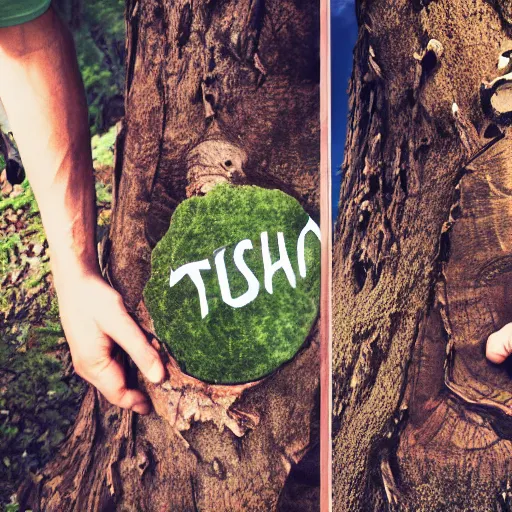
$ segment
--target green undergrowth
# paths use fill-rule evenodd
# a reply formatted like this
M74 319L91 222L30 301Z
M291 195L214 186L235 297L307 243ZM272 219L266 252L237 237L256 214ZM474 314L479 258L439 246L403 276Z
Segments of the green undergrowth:
M112 193L110 184L109 186L99 182L95 184L97 202L100 203L107 203L107 204L111 203L112 199Z
M15 197L9 197L0 199L0 213L5 211L10 208L11 209L16 210L28 207L29 209L29 213L39 213L39 209L32 190L29 184L28 180L24 180L21 186L23 190L21 194Z
M29 184L26 179L22 184L20 194L14 197L0 198L0 279L2 279L2 286L0 290L0 315L6 304L6 300L10 299L13 285L27 291L37 285L49 272L48 257L34 257L33 251L34 247L44 246L46 240L36 200ZM15 284L8 276L14 276L18 271L22 272ZM17 222L9 222L13 215Z
M123 0L90 0L80 3L78 10L76 4L67 0L55 0L51 3L64 20L70 25L74 38L77 58L85 89L87 99L91 132L94 134L100 131L107 125L109 120L104 118L104 108L112 97L121 94L124 88L125 50L125 27L124 12L125 6Z
M269 190L251 186L237 187L219 185L203 197L195 197L182 202L174 213L168 231L152 252L152 273L144 292L145 301L153 320L158 337L166 343L184 371L207 382L224 383L250 382L268 374L293 357L302 346L317 315L319 300L320 260L320 243L315 234L309 233L306 238L306 278L300 278L297 261L297 240L309 217L297 200L278 190ZM232 298L238 297L247 291L249 283L233 262L235 245L245 239L251 240L253 248L245 251L242 258L259 282L259 291L256 297L243 307L232 307L222 300L214 255L225 248L224 258ZM279 259L277 232L283 232L287 252L296 278L296 288L292 287L284 271L278 269L272 278L273 294L265 290L261 232L267 232L272 263ZM202 319L198 290L190 277L185 276L171 288L169 284L170 270L176 271L181 265L207 259L211 269L201 271L208 303L208 314Z
M26 329L20 329L19 343L17 348L4 344L0 345L0 367L3 371L2 376L0 400L0 493L6 502L13 489L13 483L21 481L23 477L40 469L50 458L65 437L78 408L83 385L71 371L71 364L58 318L54 318L50 315L41 322L41 326L30 326Z
M112 168L114 164L114 148L117 130L115 126L109 129L105 134L97 134L92 137L91 142L93 159L95 163L95 166L104 166Z
M26 179L15 191L6 196L0 194L0 465L0 511L17 511L14 494L21 481L43 467L52 457L65 437L76 416L84 388L84 383L73 374L71 360L60 322L58 305L49 267L49 252L38 206L29 183ZM107 225L110 219L111 187L109 182L112 170L115 130L110 130L107 134L93 138L95 168L102 168L101 180L96 185L99 225Z

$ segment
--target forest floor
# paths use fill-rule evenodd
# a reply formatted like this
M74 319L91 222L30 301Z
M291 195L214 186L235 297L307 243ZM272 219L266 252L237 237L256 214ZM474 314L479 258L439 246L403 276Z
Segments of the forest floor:
M59 319L58 306L49 266L50 255L34 195L27 180L13 187L7 182L4 170L0 175L0 450L0 511L13 512L18 510L14 495L20 482L27 477L35 478L36 473L52 456L65 438L79 408L85 385L74 373L68 348ZM104 233L110 222L111 188L115 127L105 134L92 139L98 213L98 234Z

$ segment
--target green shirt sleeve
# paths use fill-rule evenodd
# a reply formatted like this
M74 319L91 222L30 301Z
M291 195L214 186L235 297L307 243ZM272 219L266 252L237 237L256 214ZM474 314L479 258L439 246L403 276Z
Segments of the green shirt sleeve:
M0 27L6 27L24 23L32 20L43 14L50 7L51 0L0 0Z

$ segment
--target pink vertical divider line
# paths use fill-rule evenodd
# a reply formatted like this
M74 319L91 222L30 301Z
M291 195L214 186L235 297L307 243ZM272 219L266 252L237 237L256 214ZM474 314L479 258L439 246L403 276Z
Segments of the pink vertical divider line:
M320 512L332 512L332 450L331 427L332 403L332 327L331 323L332 285L332 213L331 194L330 155L331 140L330 109L330 0L320 0L320 127L321 131L320 140L320 213L321 237L321 288L320 311L320 460L321 481L320 488Z

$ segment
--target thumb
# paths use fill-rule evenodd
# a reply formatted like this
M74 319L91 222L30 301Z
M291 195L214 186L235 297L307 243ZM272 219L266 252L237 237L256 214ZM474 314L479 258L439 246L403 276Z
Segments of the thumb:
M512 352L512 323L510 323L505 325L502 329L490 335L487 341L486 350L486 356L492 363L500 364L504 362Z
M165 376L165 369L158 353L149 343L145 335L126 310L123 304L119 303L116 308L103 318L101 323L101 327L107 335L125 350L139 369L150 382L157 383L161 382Z
M85 378L98 389L99 392L111 403L125 409L130 409L140 414L147 414L150 410L150 406L148 400L141 391L134 389L128 389L126 383L126 378L122 366L114 359L109 356L99 370L95 369L93 377L86 375Z

